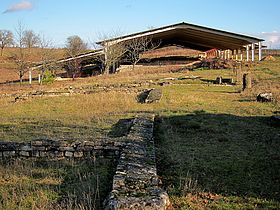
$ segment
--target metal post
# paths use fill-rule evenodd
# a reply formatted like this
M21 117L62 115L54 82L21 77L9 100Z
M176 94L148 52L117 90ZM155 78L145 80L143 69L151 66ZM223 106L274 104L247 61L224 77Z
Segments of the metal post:
M259 44L259 61L263 60L262 59L262 42L257 43Z
M41 75L39 73L38 78L38 83L41 84Z
M240 50L240 60L243 61L243 52L244 51Z
M252 43L252 62L254 62L255 58L255 45L256 44Z

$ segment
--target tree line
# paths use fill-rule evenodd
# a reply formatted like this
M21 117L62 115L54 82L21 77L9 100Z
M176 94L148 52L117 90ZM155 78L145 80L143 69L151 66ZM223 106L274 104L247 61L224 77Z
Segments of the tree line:
M24 75L35 65L30 59L30 52L32 48L38 48L38 55L40 59L40 80L42 84L44 78L55 75L55 71L59 66L54 51L55 49L51 40L47 39L44 35L37 34L32 30L26 29L24 25L19 22L14 32L7 30L0 30L0 38L1 56L3 56L4 49L8 47L14 47L14 50L10 57L13 62L16 66L16 71L19 77L20 83L22 83ZM132 69L141 59L140 55L141 53L158 47L160 43L155 43L149 38L143 37L124 42L117 43L113 45L107 45L106 40L116 37L113 35L104 35L101 37L104 41L102 45L104 53L92 58L100 63L100 72L106 74L111 72L115 72L116 68L115 66L122 60L132 63ZM88 46L78 35L74 35L67 38L65 45L65 57L72 58L64 64L65 69L69 75L72 75L73 79L76 77L77 73L81 71L82 65L82 59L76 58L80 55L88 50Z

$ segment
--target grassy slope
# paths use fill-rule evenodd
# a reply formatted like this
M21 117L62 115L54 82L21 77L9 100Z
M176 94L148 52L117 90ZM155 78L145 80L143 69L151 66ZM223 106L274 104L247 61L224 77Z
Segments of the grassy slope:
M238 208L279 208L279 139L279 128L271 127L268 118L275 111L279 111L279 103L258 103L253 100L259 89L268 88L277 95L278 93L280 59L275 62L264 62L258 65L252 73L256 83L253 89L244 93L239 93L240 88L233 86L215 86L199 80L184 80L170 81L174 84L161 87L164 94L162 102L154 104L138 104L135 99L136 93L129 94L115 91L105 92L88 95L80 95L69 97L39 98L17 103L13 103L11 98L0 98L0 139L16 141L28 141L40 136L67 140L91 139L97 136L106 135L112 126L120 119L127 118L135 115L139 112L152 112L159 115L156 132L158 153L159 172L163 179L163 183L171 196L174 208L196 208L200 209L209 208L221 208L225 209ZM102 76L65 83L58 83L40 88L46 89L63 86L77 86L97 84L102 85L132 83L140 81L158 80L169 77L200 76L209 80L214 79L218 76L230 77L234 74L228 70L219 70L187 72L183 73L168 73L169 67L142 69L132 72L126 72L108 76Z
M13 63L11 57L17 52L17 48L4 48L3 54L0 58L0 83L2 83L8 81L15 81L19 80L19 77L17 72L15 63ZM25 49L26 54L28 61L33 62L38 62L41 60L40 55L40 49L38 48L34 48L30 49ZM51 51L53 57L60 58L64 57L65 53L65 49L52 49ZM28 79L28 74L25 74L24 79ZM39 73L35 72L34 72L33 76L37 75Z

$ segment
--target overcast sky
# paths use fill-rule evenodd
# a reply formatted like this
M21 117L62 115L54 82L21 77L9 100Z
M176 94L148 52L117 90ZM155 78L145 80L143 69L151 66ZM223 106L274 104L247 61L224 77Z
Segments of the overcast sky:
M43 34L54 42L58 46L63 46L67 37L73 35L78 35L88 42L97 41L100 33L110 33L114 30L124 34L142 31L152 27L160 27L181 22L185 22L254 36L265 39L267 47L276 48L280 48L280 0L234 0L230 1L226 0L0 0L0 29L14 30L20 20L26 28L34 30L37 33Z

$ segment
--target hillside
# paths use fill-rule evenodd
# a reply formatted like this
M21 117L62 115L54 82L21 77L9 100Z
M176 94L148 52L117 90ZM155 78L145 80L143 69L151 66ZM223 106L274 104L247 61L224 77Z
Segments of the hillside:
M173 209L280 209L279 190L279 128L271 123L270 116L279 113L280 77L280 58L276 57L276 61L266 61L260 62L249 68L244 66L243 72L250 72L253 80L253 88L242 92L240 85L218 85L214 82L218 76L236 79L235 73L231 69L219 70L171 71L182 67L174 66L136 67L135 71L126 71L111 75L103 75L71 81L56 81L52 84L36 85L0 85L1 94L8 93L13 95L0 96L0 139L5 141L26 142L36 139L53 139L61 141L75 142L85 140L90 142L102 137L120 137L127 126L126 122L140 113L156 113L154 136L155 140L157 165L163 188L169 193ZM33 207L40 208L44 205L50 208L63 207L61 200L68 196L67 205L75 202L84 207L93 201L87 198L86 194L96 197L96 188L102 191L98 202L102 202L108 191L108 186L114 172L114 166L110 166L106 160L96 160L97 169L89 168L86 161L80 164L76 162L17 162L8 167L2 162L0 173L0 190L3 208L11 209L19 203L25 208ZM142 91L153 88L161 89L163 94L161 101L157 103L145 104L138 103L137 98ZM15 103L15 96L23 94L45 91L62 93L66 91L74 93L69 95L30 97L23 98ZM256 95L263 91L272 92L276 100L271 103L261 103L256 101ZM71 179L78 183L79 195L72 191L73 185ZM96 177L102 177L98 186L96 186ZM94 174L94 179L89 178Z
M3 55L4 56L0 56L0 83L15 81L19 80L18 72L16 70L16 66L14 62L12 60L12 56L17 52L17 48L4 48ZM31 62L37 62L41 61L40 54L40 49L38 48L34 48L30 49L26 49L26 52L27 60ZM65 50L63 49L51 49L52 56L58 59L64 57L65 55ZM28 74L24 75L24 79L28 79ZM37 71L35 74L38 75Z

